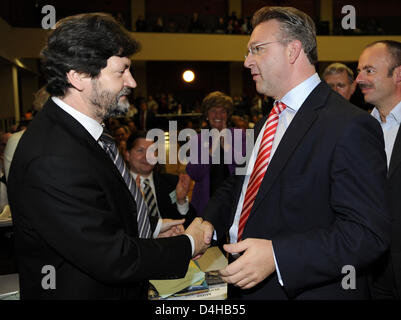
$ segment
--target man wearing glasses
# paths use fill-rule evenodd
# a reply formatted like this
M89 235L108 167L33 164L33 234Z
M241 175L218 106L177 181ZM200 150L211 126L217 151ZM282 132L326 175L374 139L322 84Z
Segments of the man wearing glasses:
M249 68L258 92L276 99L272 112L255 126L255 144L245 176L230 176L211 199L202 216L214 226L217 234L229 231L231 244L223 246L233 257L232 262L219 273L229 285L229 296L246 299L368 299L368 266L384 253L389 243L389 219L385 193L386 179L386 167L383 138L380 127L370 115L354 106L332 91L328 85L320 80L314 66L317 61L315 26L310 17L295 8L281 7L264 7L254 14L252 32L244 65ZM353 270L349 281L341 281L351 272L343 270Z

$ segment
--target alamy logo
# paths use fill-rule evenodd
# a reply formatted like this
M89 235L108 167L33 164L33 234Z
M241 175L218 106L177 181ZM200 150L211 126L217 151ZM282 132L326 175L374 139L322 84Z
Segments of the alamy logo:
M55 290L56 288L56 271L53 265L46 265L42 267L41 273L46 275L42 278L41 285L44 290L48 290L50 289Z
M240 129L224 129L220 131L216 129L202 129L199 139L195 130L188 128L182 130L178 133L176 121L169 121L169 155L168 164L186 164L190 162L193 164L218 164L220 163L237 165L235 175L246 175L246 167L254 146L254 131L251 129L244 130ZM151 164L166 164L167 160L165 132L160 129L152 129L147 134L146 139L156 141L148 149L146 155L147 161ZM220 145L224 150L224 156L221 160L220 153ZM182 146L178 149L178 142L185 142Z
M350 265L344 265L341 272L342 274L346 274L343 278L341 284L341 285L344 290L355 289L356 289L356 271L354 266Z
M44 7L43 5L41 12L42 14L46 14L42 19L41 24L43 29L55 29L56 19L56 10L54 6L50 5L45 5Z
M353 30L356 29L356 11L354 6L350 5L346 5L342 7L342 11L340 11L344 14L346 14L343 18L341 22L342 27L344 30L353 29Z

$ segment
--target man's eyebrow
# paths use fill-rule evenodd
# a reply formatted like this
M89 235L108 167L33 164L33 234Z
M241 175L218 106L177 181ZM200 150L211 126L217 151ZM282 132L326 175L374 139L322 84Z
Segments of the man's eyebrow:
M366 65L362 67L362 69L361 68L357 68L357 72L361 71L361 70L365 70L371 68L375 69L375 67L371 65Z
M262 41L253 41L249 43L248 42L247 48L257 45L262 43Z
M375 67L371 65L367 65L362 68L364 70L371 68L375 69Z

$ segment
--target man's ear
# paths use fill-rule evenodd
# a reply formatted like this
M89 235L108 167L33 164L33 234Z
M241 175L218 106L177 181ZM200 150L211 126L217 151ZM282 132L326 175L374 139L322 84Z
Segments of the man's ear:
M399 66L394 69L394 73L393 73L396 83L401 83L401 65Z
M302 48L302 43L298 40L292 40L288 45L288 54L289 62L292 64L296 63L295 62L298 58L301 52Z
M76 89L79 91L81 91L84 89L88 82L88 78L90 81L90 77L87 75L83 73L80 73L74 70L70 70L67 74L67 78L69 83Z

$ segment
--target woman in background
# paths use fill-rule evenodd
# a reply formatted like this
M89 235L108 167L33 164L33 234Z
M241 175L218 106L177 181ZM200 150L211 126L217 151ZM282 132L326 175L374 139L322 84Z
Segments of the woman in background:
M201 133L191 139L192 143L196 143L198 148L198 163L193 163L189 162L186 168L186 172L195 182L191 203L196 210L198 214L202 213L211 197L226 178L235 173L236 164L234 159L240 159L237 154L244 156L246 151L245 136L245 131L241 130L241 133L235 135L242 138L240 143L241 151L234 143L234 128L229 128L232 137L231 141L220 138L220 143L212 145L212 139L202 145L201 142ZM208 94L204 99L202 103L202 109L208 123L210 129L217 129L220 134L223 129L228 128L233 110L233 99L222 92L216 91ZM201 164L201 152L209 152L209 161L205 164ZM217 152L220 152L220 160L218 164L212 164L212 155ZM224 161L225 158L233 161Z

